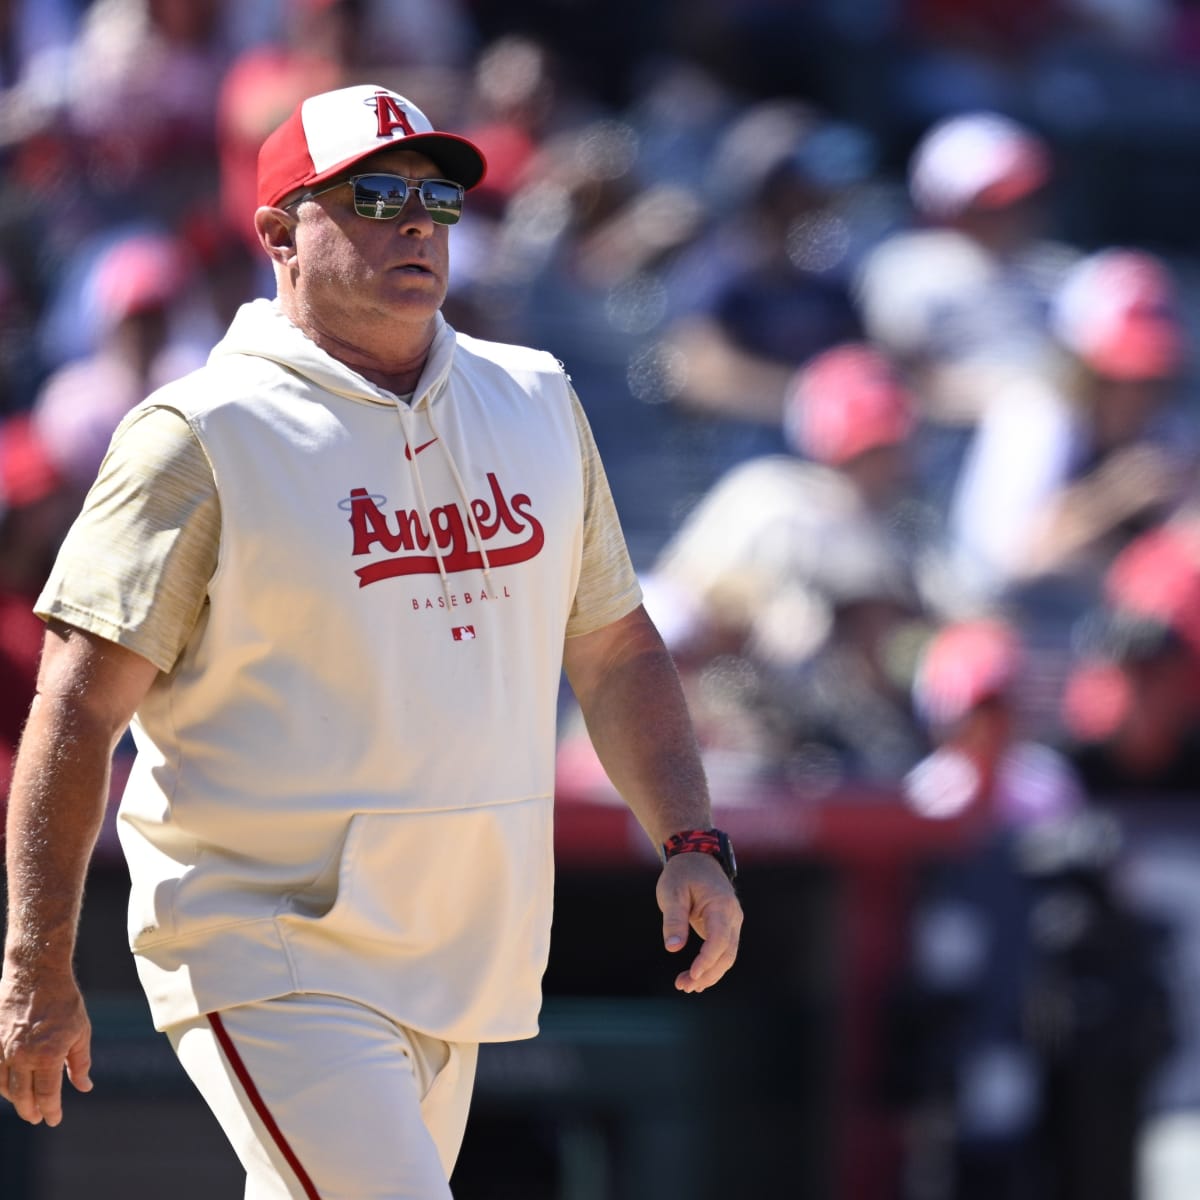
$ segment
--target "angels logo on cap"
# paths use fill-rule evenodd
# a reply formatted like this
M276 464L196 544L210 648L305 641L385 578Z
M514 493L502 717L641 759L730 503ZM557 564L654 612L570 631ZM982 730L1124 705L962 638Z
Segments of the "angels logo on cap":
M483 179L487 166L481 151L464 137L436 130L424 112L410 100L379 85L364 84L319 94L302 101L285 121L264 141L258 156L258 205L274 206L291 192L324 182L381 150L400 147L420 152L432 160L446 177L469 190Z

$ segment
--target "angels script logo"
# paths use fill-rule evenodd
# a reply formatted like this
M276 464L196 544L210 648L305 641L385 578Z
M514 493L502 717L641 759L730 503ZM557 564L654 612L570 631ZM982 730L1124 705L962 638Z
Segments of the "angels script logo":
M483 568L483 556L474 541L469 521L458 503L439 506L429 511L429 529L417 510L395 509L389 516L380 506L387 499L358 486L339 505L350 512L349 521L353 535L353 555L359 557L383 551L392 557L376 560L355 570L361 587L392 577L438 573L438 554L430 552L435 545L447 574ZM491 495L470 500L470 510L486 550L489 567L507 566L532 559L544 548L544 528L531 511L531 498L522 492L506 497L494 472L487 475ZM492 542L506 535L522 539L493 546Z

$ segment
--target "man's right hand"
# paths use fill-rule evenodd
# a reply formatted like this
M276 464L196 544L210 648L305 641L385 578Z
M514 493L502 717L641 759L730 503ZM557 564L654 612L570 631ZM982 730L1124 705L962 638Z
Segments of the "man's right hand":
M18 971L0 978L0 1094L13 1104L19 1116L30 1123L56 1126L62 1121L62 1081L64 1068L73 1086L80 1092L90 1091L93 1085L89 1076L91 1027L78 986L69 972L30 979Z

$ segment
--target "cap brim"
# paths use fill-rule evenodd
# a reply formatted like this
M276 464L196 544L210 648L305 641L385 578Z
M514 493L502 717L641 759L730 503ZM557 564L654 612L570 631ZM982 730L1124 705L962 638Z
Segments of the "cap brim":
M1089 363L1097 372L1115 379L1132 381L1170 378L1180 370L1184 356L1183 336L1173 324L1153 321L1140 322L1130 321L1122 331L1087 356Z

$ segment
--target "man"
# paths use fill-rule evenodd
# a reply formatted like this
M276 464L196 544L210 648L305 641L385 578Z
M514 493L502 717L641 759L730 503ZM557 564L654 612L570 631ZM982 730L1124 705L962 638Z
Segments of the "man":
M278 298L245 305L204 369L154 394L125 421L37 606L49 623L37 694L18 758L8 820L9 922L0 1005L0 1090L29 1122L61 1120L61 1072L87 1091L89 1026L70 965L83 876L104 806L109 754L131 718L139 752L118 821L131 876L130 937L156 1026L165 1032L248 1168L247 1197L443 1197L462 1135L478 1042L533 1036L548 942L555 700L564 666L605 766L665 859L657 890L667 949L679 950L691 925L705 942L675 985L687 993L710 988L733 963L741 919L727 838L712 829L705 783L673 666L640 600L586 425L562 367L547 354L456 335L440 315L448 273L448 230L486 166L469 141L437 131L407 99L371 85L312 96L262 145L255 229L275 269Z

